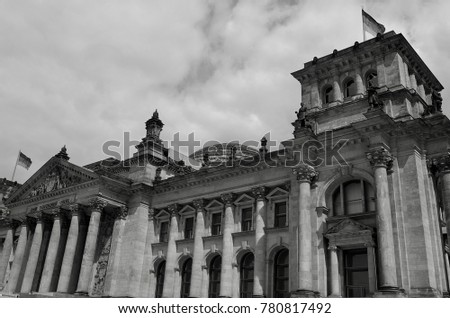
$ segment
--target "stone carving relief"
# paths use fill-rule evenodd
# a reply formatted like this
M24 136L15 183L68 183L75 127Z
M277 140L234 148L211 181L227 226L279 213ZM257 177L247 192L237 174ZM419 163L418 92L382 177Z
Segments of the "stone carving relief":
M33 188L30 193L28 197L34 197L42 194L61 189L72 186L73 185L82 182L82 177L74 174L65 169L60 166L55 166L46 177L44 181Z

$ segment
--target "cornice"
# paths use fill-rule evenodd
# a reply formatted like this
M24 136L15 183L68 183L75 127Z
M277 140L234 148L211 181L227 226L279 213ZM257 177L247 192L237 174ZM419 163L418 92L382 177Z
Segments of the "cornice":
M13 208L19 206L29 204L35 202L41 201L50 198L61 196L87 188L99 185L101 180L97 179L82 183L69 187L53 191L46 193L33 197L7 204L8 208Z

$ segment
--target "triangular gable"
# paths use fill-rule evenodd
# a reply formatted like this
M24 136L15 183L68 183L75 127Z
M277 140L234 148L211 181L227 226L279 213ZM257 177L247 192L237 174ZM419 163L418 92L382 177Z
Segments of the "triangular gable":
M279 187L277 187L271 191L270 192L266 197L269 198L284 196L288 196L289 194L289 192Z
M163 209L159 211L155 214L155 216L154 217L159 220L162 219L169 219L170 217L170 213L164 209Z
M78 184L98 179L98 175L91 171L82 167L73 164L63 159L53 157L25 182L18 190L13 193L6 203L13 203L27 199L42 196L50 192L56 192L59 190L71 187Z
M240 196L234 203L237 205L241 204L250 203L254 202L254 198L248 195L248 194L244 194Z
M180 215L192 213L195 213L196 210L191 206L189 205L185 205L179 212Z
M217 209L223 208L224 204L219 201L215 199L209 203L209 204L204 208L208 210Z
M368 232L373 233L373 228L370 227L355 221L351 219L344 219L326 231L325 235L326 237L340 235L366 233Z

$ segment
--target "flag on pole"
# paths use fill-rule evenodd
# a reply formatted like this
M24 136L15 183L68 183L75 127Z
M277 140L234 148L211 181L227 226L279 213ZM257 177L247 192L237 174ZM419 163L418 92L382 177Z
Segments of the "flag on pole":
M28 170L32 163L32 160L27 156L20 151L19 150L19 155L17 163L17 165L21 166Z
M362 9L363 30L364 34L367 32L374 36L375 36L379 33L383 34L385 31L385 26L379 23L371 16Z

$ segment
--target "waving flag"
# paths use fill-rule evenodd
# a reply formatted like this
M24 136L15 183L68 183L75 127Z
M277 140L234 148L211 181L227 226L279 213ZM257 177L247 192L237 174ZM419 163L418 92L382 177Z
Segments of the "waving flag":
M364 36L364 41L365 39L365 32L367 32L374 36L375 36L379 33L383 34L385 32L385 28L383 24L378 23L375 19L363 10L362 11L363 28Z

